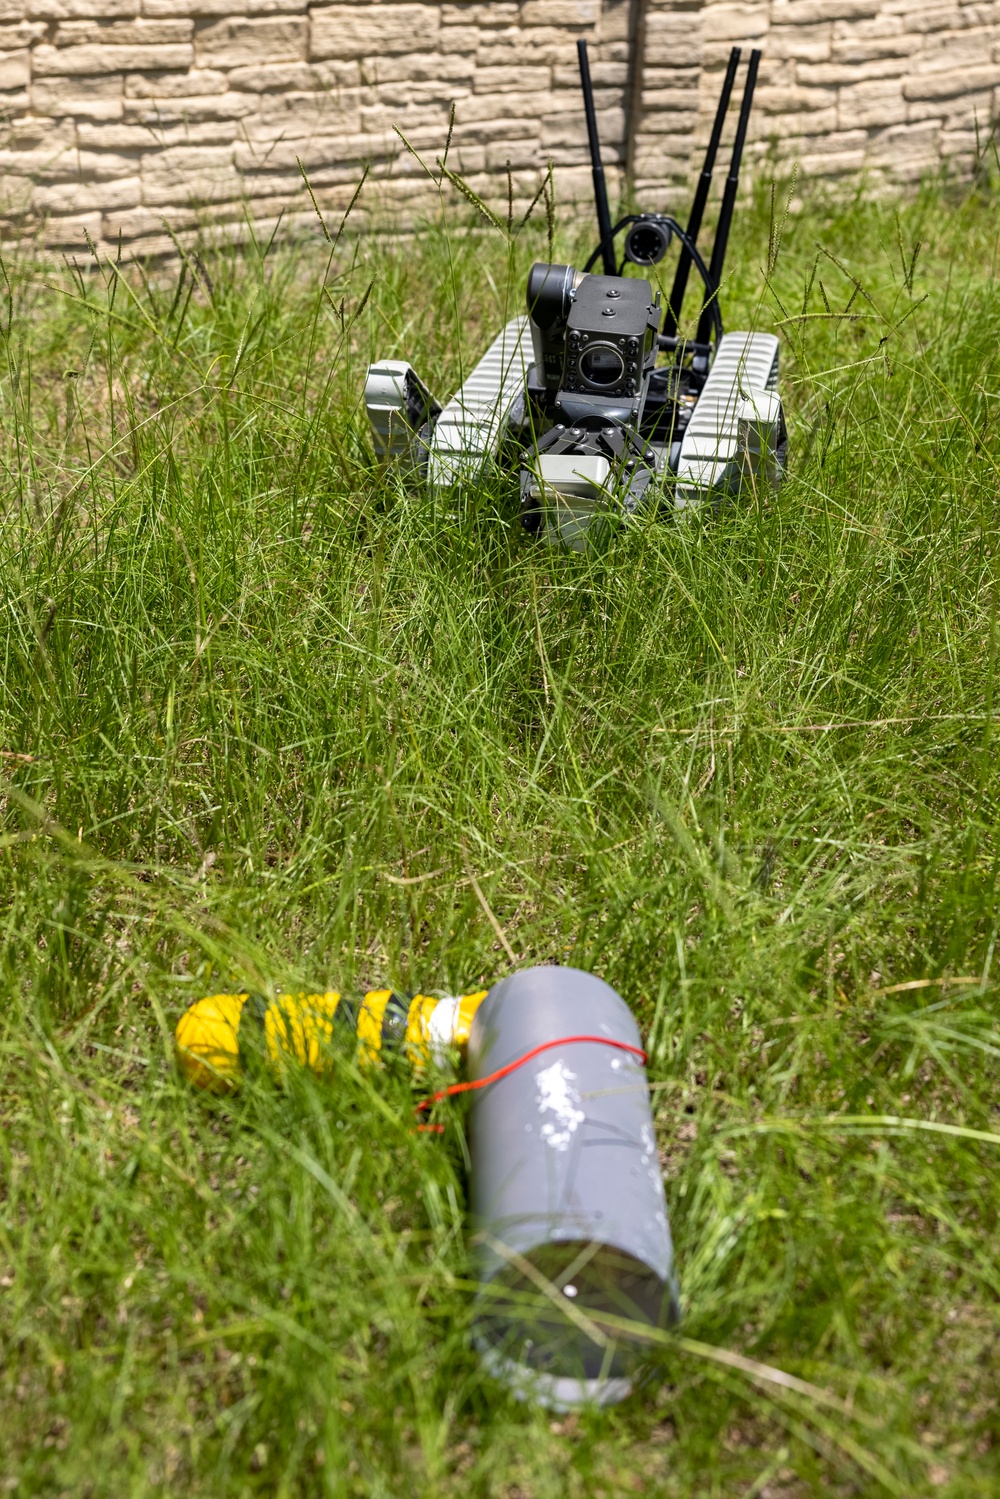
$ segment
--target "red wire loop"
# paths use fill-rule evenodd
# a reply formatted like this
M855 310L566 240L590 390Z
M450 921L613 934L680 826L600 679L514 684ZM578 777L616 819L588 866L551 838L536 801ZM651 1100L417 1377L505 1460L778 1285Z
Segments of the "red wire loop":
M430 1108L444 1098L486 1087L503 1078L530 1061L541 1053L553 1048L578 1043L587 1043L604 1045L636 1055L645 1066L648 1056L643 1049L624 1042L603 1036L587 1035L573 1035L555 1039L542 1043L512 1062L483 1078L460 1082L440 1090L420 1101L415 1107L415 1112L419 1113ZM444 1126L417 1126L421 1130L442 1131Z

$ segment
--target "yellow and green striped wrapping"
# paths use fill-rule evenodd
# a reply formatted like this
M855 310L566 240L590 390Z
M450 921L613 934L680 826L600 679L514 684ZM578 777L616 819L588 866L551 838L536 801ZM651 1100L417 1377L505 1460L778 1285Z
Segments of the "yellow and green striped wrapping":
M179 1020L174 1036L179 1067L190 1083L210 1091L224 1091L235 1084L241 1072L241 1032L246 1046L248 1026L257 1028L252 1044L260 1045L261 1031L267 1064L277 1073L293 1062L322 1075L333 1064L331 1045L336 1027L348 1026L357 1036L357 1061L362 1066L377 1063L382 1053L404 1052L414 1068L444 1057L453 1046L464 1052L473 1016L488 991L483 990L457 997L403 996L387 989L369 991L358 1001L343 997L337 990L313 994L284 994L271 1001L247 994L218 994L195 1001Z

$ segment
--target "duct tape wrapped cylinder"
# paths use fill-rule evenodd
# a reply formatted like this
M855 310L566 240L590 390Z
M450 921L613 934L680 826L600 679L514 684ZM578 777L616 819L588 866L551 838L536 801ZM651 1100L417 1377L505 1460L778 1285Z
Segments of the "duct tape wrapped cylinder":
M540 1046L540 1055L472 1095L470 1184L475 1254L480 1283L474 1339L487 1368L521 1395L561 1411L587 1403L612 1404L629 1394L641 1352L643 1328L671 1325L678 1315L672 1248L638 1028L625 1002L599 978L572 968L538 967L515 974L494 986L475 1014L469 1040L469 1080L486 1078Z

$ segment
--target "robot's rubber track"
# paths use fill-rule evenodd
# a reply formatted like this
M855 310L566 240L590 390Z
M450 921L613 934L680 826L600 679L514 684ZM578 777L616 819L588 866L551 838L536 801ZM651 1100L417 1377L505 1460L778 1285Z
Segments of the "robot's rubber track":
M487 461L496 455L511 404L524 388L528 370L533 360L529 318L522 316L508 322L454 396L446 405L436 423L429 444L429 479L434 486L450 486L477 477Z
M700 503L711 491L725 488L738 458L738 414L741 398L754 391L776 391L778 376L779 342L774 335L760 333L734 332L723 336L709 375L685 431L677 469L677 506L683 508Z

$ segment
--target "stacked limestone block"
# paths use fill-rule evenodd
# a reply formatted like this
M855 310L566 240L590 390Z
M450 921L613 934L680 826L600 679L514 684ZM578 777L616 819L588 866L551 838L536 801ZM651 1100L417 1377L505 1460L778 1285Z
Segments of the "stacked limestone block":
M361 200L396 225L434 202L434 189L393 128L432 166L445 141L451 104L457 105L451 164L482 194L506 210L508 160L519 204L534 195L551 156L561 199L587 194L589 179L575 59L575 39L586 35L591 46L600 123L611 167L623 160L630 0L350 0L311 6L300 0L0 0L4 16L0 77L6 125L0 164L7 237L42 220L52 246L115 245L120 237L131 253L159 252L171 247L163 222L182 232L203 221L238 227L248 214L265 230L284 210L286 223L311 214L297 163L303 162L320 203L335 216L347 203L366 163L381 185Z
M751 133L758 155L767 150L787 162L796 159L805 175L831 177L868 173L871 179L903 183L942 168L967 173L985 148L1000 111L1000 0L739 0L706 0L702 13L702 65L698 136L705 138L726 58L733 42L762 47L761 81Z

